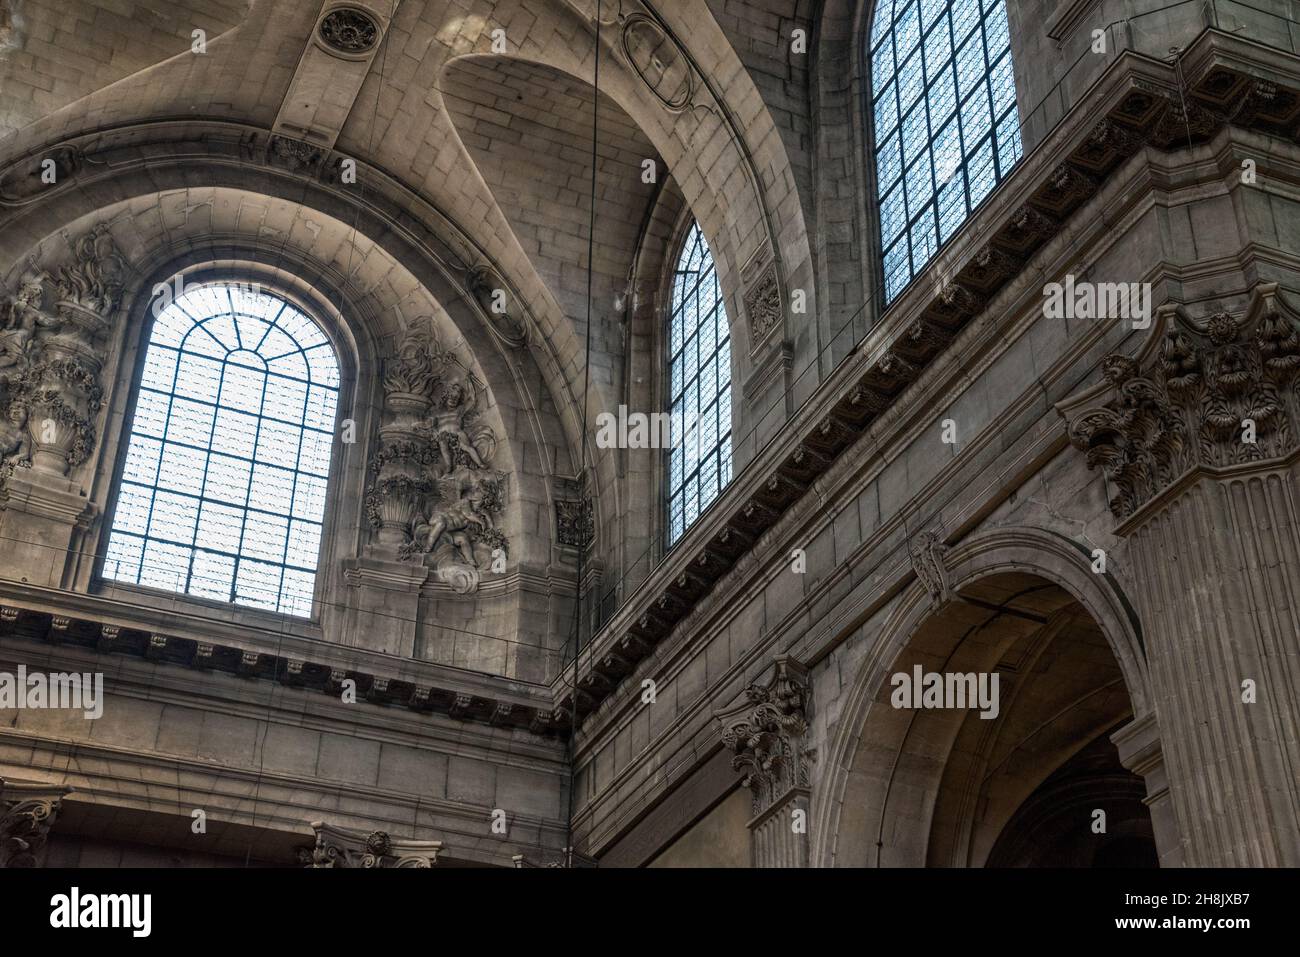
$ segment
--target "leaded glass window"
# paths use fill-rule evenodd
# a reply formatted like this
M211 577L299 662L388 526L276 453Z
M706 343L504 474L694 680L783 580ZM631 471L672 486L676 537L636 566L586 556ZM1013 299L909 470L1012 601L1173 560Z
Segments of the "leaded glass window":
M668 334L670 363L668 395L674 441L668 455L668 503L667 544L674 545L731 480L731 375L729 326L714 260L697 223L691 224L674 273Z
M1005 0L878 0L869 37L877 194L879 205L886 303L892 302L1021 158L1022 148Z
M314 320L281 298L241 285L213 285L191 288L160 310L154 321L143 366L102 574L107 579L299 616L311 615L319 555L338 399L338 361L329 339Z

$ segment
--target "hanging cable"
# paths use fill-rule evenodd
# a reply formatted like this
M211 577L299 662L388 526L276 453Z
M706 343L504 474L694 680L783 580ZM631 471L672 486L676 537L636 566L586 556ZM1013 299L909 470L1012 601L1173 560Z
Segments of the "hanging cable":
M588 415L593 314L594 236L597 198L599 111L599 83L601 42L602 0L596 0L593 80L593 103L587 263L586 317L579 473L580 544L577 558L573 623L573 685L571 695L571 720L569 740L569 792L565 854L567 867L574 867L574 816L576 808L579 655L581 650L583 585L586 550L594 545L595 529L594 514L590 515L591 539L581 540L581 530L587 527L589 502L594 513L594 503L588 495Z

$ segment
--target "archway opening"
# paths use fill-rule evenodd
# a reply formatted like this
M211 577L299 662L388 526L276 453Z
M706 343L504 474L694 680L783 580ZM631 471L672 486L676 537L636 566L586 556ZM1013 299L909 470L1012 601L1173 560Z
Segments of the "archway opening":
M922 620L881 678L856 748L845 812L867 833L846 848L872 866L1148 866L1155 861L1155 847L1142 779L1123 767L1109 736L1130 720L1135 710L1121 670L1102 627L1068 591L1040 576L1006 571L967 584Z

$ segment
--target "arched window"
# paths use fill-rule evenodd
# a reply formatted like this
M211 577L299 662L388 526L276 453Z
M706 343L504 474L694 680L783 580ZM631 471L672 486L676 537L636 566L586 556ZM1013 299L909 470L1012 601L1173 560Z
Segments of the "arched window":
M338 399L339 365L331 343L316 322L279 297L235 284L192 288L160 310L154 322L141 376L102 574L107 579L300 616L311 615Z
M869 36L877 192L883 254L886 304L895 299L1020 159L1022 148L1005 0L878 0Z
M673 277L671 312L668 331L669 357L669 410L672 416L673 446L668 454L667 485L667 543L671 547L712 502L731 479L731 381L729 325L713 258L697 223L691 223Z

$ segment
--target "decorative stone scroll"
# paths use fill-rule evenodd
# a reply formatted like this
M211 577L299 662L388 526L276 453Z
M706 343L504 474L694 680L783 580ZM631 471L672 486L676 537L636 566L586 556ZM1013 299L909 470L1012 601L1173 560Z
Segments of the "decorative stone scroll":
M31 467L33 471L62 477L88 459L96 443L95 427L103 396L101 381L105 341L114 323L128 268L105 224L100 224L72 242L72 262L51 273L32 269L21 278L18 291L0 306L0 472L6 479L15 467Z
M0 777L0 869L36 867L60 808L62 799L73 789L64 786L6 781Z
M1103 469L1110 488L1110 507L1116 518L1127 518L1193 467L1222 467L1279 457L1296 449L1300 433L1300 317L1282 301L1276 282L1256 286L1244 318L1222 312L1194 321L1175 305L1158 308L1152 330L1137 359L1115 353L1102 360L1103 384L1057 406L1067 420L1070 442L1085 453L1089 467Z
M315 821L311 826L316 835L314 846L298 848L298 857L301 864L308 869L341 868L430 868L435 865L443 845L441 841L421 841L393 837L382 831L368 831L338 827Z
M387 365L384 383L385 397L377 449L370 462L373 478L366 494L367 514L381 546L393 548L402 560L431 561L438 578L463 595L478 590L480 569L507 556L510 541L496 525L508 492L508 474L490 467L497 443L493 429L478 421L484 387L453 352L442 350L426 316L412 325L394 358Z

